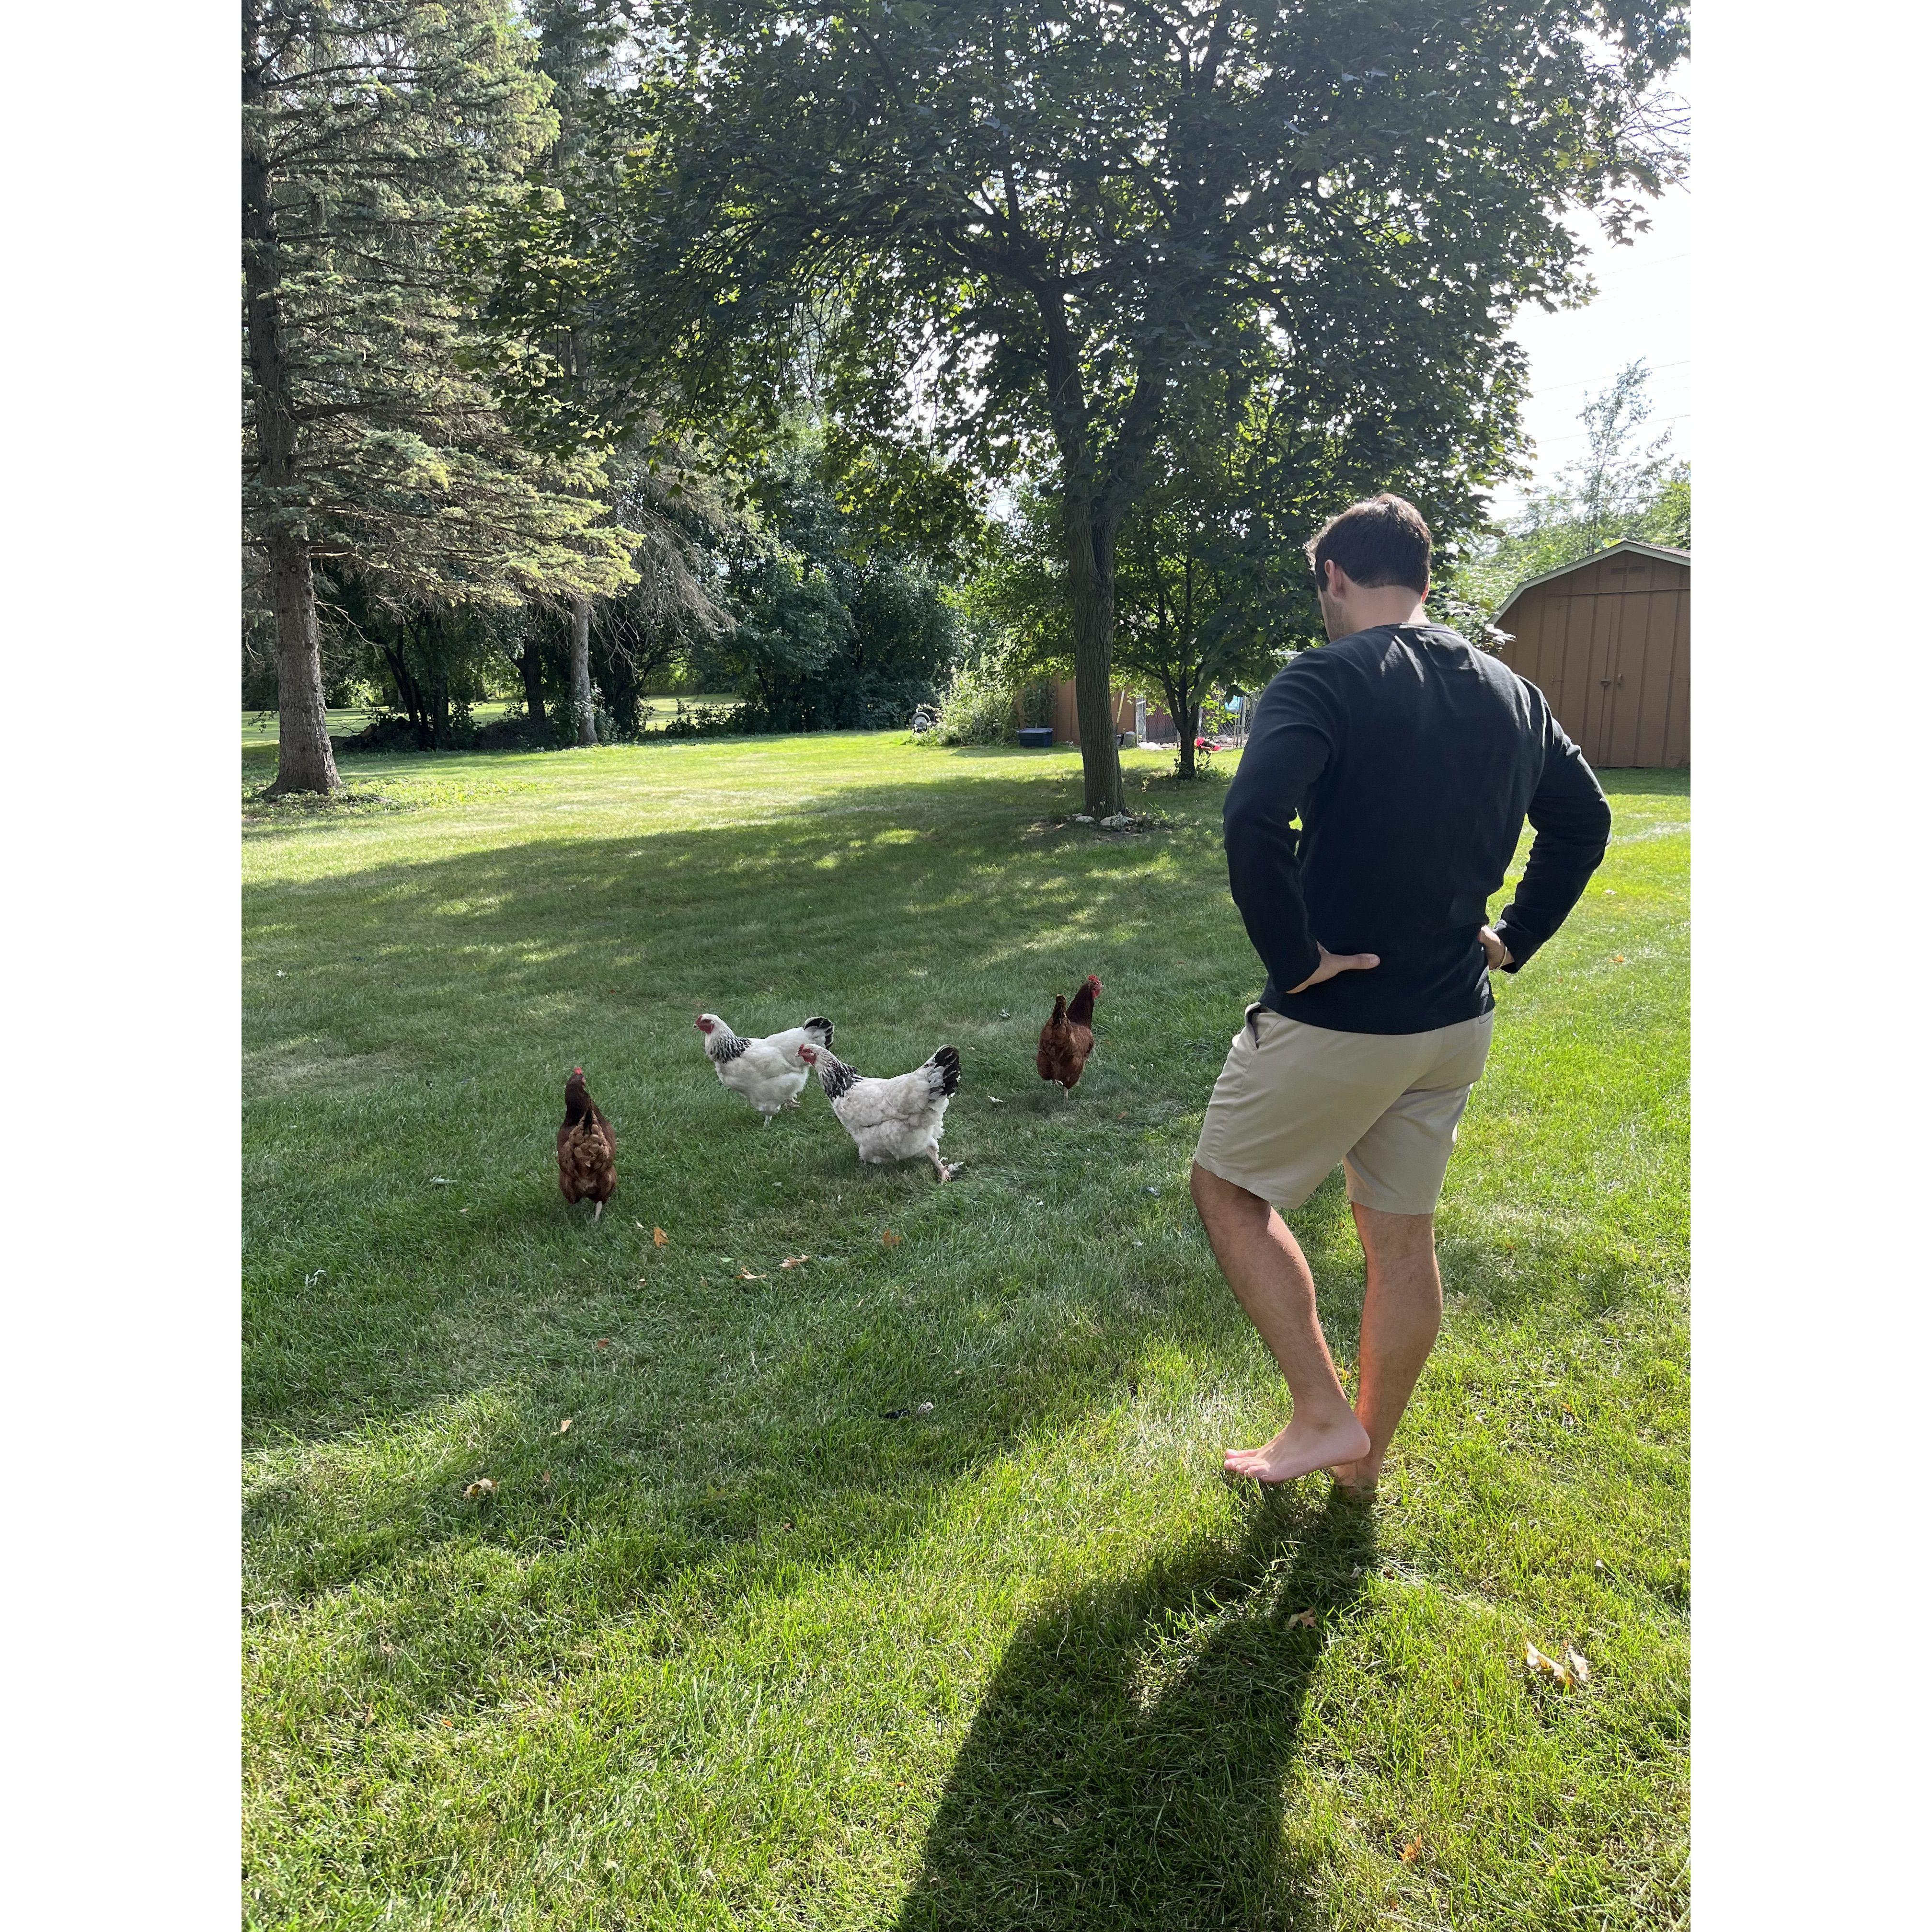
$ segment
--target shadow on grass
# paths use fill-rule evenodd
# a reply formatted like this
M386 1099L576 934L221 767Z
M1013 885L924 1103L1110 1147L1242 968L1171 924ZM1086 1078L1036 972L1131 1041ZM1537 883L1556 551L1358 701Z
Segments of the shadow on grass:
M916 786L866 789L851 805L759 825L545 840L253 886L249 892L244 1407L251 1437L272 1452L251 1501L248 1534L279 1544L276 1587L306 1592L451 1537L555 1545L596 1526L728 1542L827 1505L855 1529L866 1490L885 1516L1043 1422L1070 1420L1123 1380L1165 1326L1220 1328L1225 1311L1196 1294L1213 1264L1192 1231L1178 1171L1250 970L1160 839L1024 841L1050 786L1034 779L956 792ZM718 1083L689 1022L700 1006L758 1032L824 1010L862 1072L900 1072L951 1040L967 1067L946 1142L968 1170L941 1190L926 1169L866 1170L818 1093L770 1128ZM580 1063L618 1132L620 1192L594 1232L557 1199L553 1145L563 1073ZM1110 975L1102 1043L1076 1099L1039 1108L1034 1043L1052 996L1090 970ZM426 1446L326 1478L328 1440L396 1430ZM1168 1030L1177 1010L1212 1044L1212 1053L1175 1052ZM460 1505L462 1483L488 1473L501 1484L488 1510ZM915 1428L884 1419L924 1399L938 1406Z
M938 1485L1115 1400L1152 1352L1178 1348L1239 1379L1257 1346L1220 1280L1185 1198L1192 1133L1257 970L1219 883L1174 860L1175 839L1027 838L1060 781L1045 776L974 788L862 787L849 804L764 824L538 841L250 888L244 1412L254 1441L284 1445L260 1468L246 1528L272 1592L308 1594L454 1540L536 1550L646 1544L658 1556L613 1582L613 1601L631 1601L663 1568L783 1559L779 1526L819 1520L820 1552L891 1542ZM717 1084L689 1024L700 1005L751 1033L828 1012L861 1071L901 1072L950 1039L966 1067L945 1144L967 1170L942 1189L925 1169L864 1170L818 1093L771 1128ZM594 1232L558 1199L553 1149L563 1072L579 1063L618 1130L620 1181L614 1211ZM1353 1358L1360 1257L1338 1178L1295 1216L1337 1350ZM1098 1051L1071 1099L1041 1087L1032 1061L1050 996L1093 970L1106 982ZM1545 1292L1556 1257L1470 1255L1471 1282L1514 1301ZM487 1506L463 1503L463 1486L487 1474L500 1484ZM1205 845L1212 812L1184 836Z
M1001 1929L1242 1928L1246 1932L1297 1924L1310 1888L1283 1851L1282 1799L1311 1676L1376 1556L1372 1514L1332 1494L1325 1510L1298 1515L1287 1499L1263 1497L1238 1550L1216 1546L1157 1566L1123 1586L1090 1590L1048 1607L1011 1642L980 1704L928 1833L920 1872L897 1921L897 1932L1001 1932Z

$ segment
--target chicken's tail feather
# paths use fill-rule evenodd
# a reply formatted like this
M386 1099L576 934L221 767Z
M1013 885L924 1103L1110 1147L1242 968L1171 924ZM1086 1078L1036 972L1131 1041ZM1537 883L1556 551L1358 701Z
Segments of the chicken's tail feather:
M802 1030L813 1036L820 1046L829 1048L834 1044L834 1029L832 1022L823 1016L814 1016L803 1022Z
M960 1076L960 1059L958 1050L950 1044L937 1049L928 1064L938 1069L941 1076L940 1090L950 1096L957 1090Z

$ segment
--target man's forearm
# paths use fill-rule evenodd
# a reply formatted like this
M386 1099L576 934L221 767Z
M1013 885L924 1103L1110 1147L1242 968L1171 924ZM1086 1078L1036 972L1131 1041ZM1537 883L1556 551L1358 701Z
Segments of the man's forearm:
M1495 930L1512 956L1505 970L1515 972L1556 932L1580 898L1589 878L1600 863L1606 848L1605 843L1579 844L1545 832L1537 836L1516 896L1496 921Z

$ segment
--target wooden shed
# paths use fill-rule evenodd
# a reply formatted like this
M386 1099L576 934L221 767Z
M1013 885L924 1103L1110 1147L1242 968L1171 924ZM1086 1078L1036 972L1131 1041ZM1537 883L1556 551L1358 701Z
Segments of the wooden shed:
M1564 729L1594 767L1687 766L1690 761L1690 553L1627 539L1577 562L1528 580L1515 590L1496 614L1497 628L1512 634L1496 655L1544 694Z
M1053 723L1055 744L1078 746L1081 742L1076 683L1071 680L1059 682L1057 689ZM1136 730L1136 700L1135 694L1117 688L1113 692L1114 722L1117 732L1124 734Z

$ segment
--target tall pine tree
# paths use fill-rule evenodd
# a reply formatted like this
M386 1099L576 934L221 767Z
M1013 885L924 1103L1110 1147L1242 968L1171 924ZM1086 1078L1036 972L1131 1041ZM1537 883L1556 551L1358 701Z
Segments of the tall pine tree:
M247 537L262 551L274 624L281 744L274 793L333 790L339 783L327 735L319 648L316 568L390 609L505 602L536 594L560 600L620 588L630 578L630 533L601 524L604 475L596 460L536 455L513 436L464 355L464 323L440 242L454 218L500 196L556 138L556 123L531 40L503 0L244 0L242 13L244 512Z

